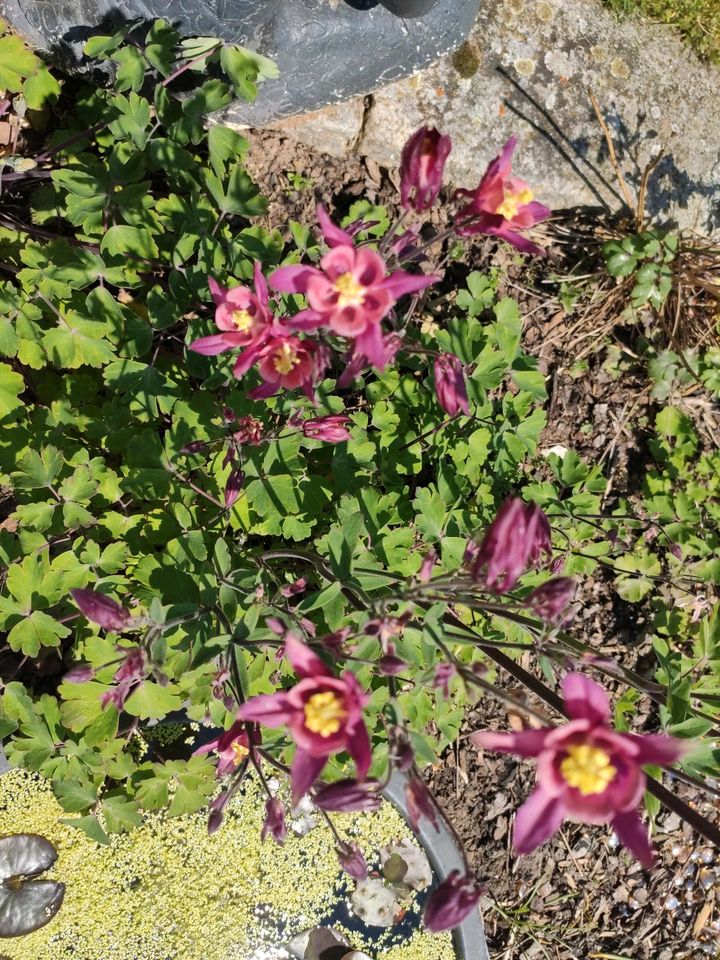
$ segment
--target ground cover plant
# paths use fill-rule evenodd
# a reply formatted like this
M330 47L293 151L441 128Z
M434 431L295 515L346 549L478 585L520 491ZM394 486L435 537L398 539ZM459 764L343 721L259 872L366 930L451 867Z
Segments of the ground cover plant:
M511 735L473 733L477 746L539 757L538 786L516 817L515 849L526 853L551 837L565 816L611 829L646 867L654 862L647 827L663 803L712 842L719 836L712 822L659 782L665 766L701 792L718 773L718 629L713 590L718 580L717 451L702 440L688 410L687 378L717 392L717 353L656 350L652 455L640 500L615 494L603 465L560 445L538 457L547 399L546 377L523 345L523 311L492 271L455 273L452 265L477 235L507 242L517 262L544 256L543 237L527 233L551 214L512 171L514 139L503 147L480 184L449 199L439 234L424 222L438 199L450 140L424 127L405 146L397 217L383 205L359 199L342 215L320 206L311 222L289 221L283 231L259 225L267 202L245 169L248 141L235 131L203 124L204 116L273 75L272 65L247 51L204 38L183 41L161 21L150 29L90 39L87 54L116 64L114 87L104 90L67 77L44 95L53 133L2 170L1 468L4 491L0 729L10 761L47 777L70 823L98 843L138 825L141 811L167 810L170 817L209 808L208 828L222 831L223 811L248 775L263 779L263 763L289 774L295 801L308 793L324 813L373 808L389 769L405 772L413 820L440 816L422 775L466 731L467 710L494 694L521 723ZM620 290L624 316L658 318L677 291L675 264L686 240L633 227L597 246L606 291ZM592 644L573 630L587 578L610 577L619 598L650 616L655 666L638 670L629 652ZM482 878L470 869L441 886L425 913L430 930L451 928L479 902ZM209 731L188 758L166 748L174 723L190 721ZM282 843L287 810L268 793L264 836ZM366 868L348 839L338 838L341 863L360 880ZM574 278L557 279L558 295L578 310L585 294ZM641 728L632 719L640 703L651 705Z

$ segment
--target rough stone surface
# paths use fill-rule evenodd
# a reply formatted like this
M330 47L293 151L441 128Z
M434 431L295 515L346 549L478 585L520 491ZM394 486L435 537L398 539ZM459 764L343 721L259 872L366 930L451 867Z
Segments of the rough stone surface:
M454 185L473 186L498 147L515 131L521 136L516 171L536 187L538 198L556 208L588 204L619 208L620 190L587 91L592 90L612 133L622 169L632 193L637 191L647 164L663 151L650 183L646 208L651 216L710 233L720 229L720 70L701 63L670 29L631 19L620 24L598 0L500 0L484 3L469 42L458 52L421 73L377 91L371 99L351 101L340 132L336 107L328 121L325 110L283 128L288 134L327 152L343 153L349 145L383 165L396 166L404 140L420 123L432 123L453 136L454 146L447 172Z

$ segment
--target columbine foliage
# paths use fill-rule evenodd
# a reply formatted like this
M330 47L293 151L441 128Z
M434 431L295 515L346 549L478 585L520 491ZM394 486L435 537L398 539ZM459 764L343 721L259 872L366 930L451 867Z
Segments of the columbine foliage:
M578 578L603 565L613 570L622 597L640 602L653 586L658 561L631 533L667 520L666 536L708 558L690 529L673 526L693 505L668 503L662 479L648 475L648 517L622 504L611 519L601 516L608 480L570 451L549 455L543 481L526 481L544 423L545 377L521 347L523 321L516 301L497 295L497 276L473 273L440 312L427 296L454 252L422 239L416 217L437 199L450 143L436 131L417 132L402 157L402 222L359 200L341 226L319 208L319 232L291 224L292 244L257 223L267 204L242 165L248 142L234 130L204 124L206 116L274 74L271 63L246 50L204 37L183 41L161 20L140 38L133 27L88 41L86 53L112 66L115 87L102 91L79 84L58 111L64 125L30 167L10 182L30 195L29 212L1 228L0 418L0 479L13 501L0 530L0 558L7 567L0 616L7 637L0 701L0 728L10 759L48 777L71 824L101 842L140 823L140 811L167 808L171 816L210 806L209 829L218 831L228 799L251 768L265 785L261 759L291 771L295 800L310 792L320 811L373 809L388 768L406 773L410 819L436 821L439 813L418 771L458 736L467 702L494 688L492 670L498 663L561 711L563 704L501 649L534 651L548 676L582 660L646 693L642 680L620 665L601 659L566 631ZM456 193L455 234L497 236L526 253L543 253L524 233L550 214L510 168L514 137L490 165L478 188ZM601 734L537 753L573 759L560 811L611 810L633 818L645 781L641 757L633 763L634 790L621 792L627 740L611 732L604 708ZM450 876L428 908L428 925L439 930L459 922L481 896L474 877ZM686 663L658 644L672 732L691 737L701 713L688 696L676 707ZM695 452L682 420L670 407L658 418L660 470L671 471ZM269 790L264 835L282 843L287 829L282 804ZM173 748L168 717L197 723L194 751ZM341 864L356 878L365 872L351 845L337 837ZM576 780L592 799L575 804ZM587 756L604 774L587 779Z

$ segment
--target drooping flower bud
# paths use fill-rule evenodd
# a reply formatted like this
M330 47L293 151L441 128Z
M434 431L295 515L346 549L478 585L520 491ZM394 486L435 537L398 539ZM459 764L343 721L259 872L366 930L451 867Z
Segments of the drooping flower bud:
M180 453L183 454L191 454L203 452L207 447L207 442L200 440L196 440L190 442L181 448Z
M380 784L374 780L360 781L353 778L322 786L313 793L313 801L316 806L328 812L345 812L374 811L380 808L381 802L381 797L379 792Z
M476 907L483 892L482 888L472 874L462 876L459 870L453 870L431 895L427 902L423 919L425 928L434 933L438 933L458 926L471 912Z
M433 685L435 688L440 690L445 699L449 699L450 693L449 684L452 677L456 675L456 667L451 663L444 662L438 665L435 674Z
M443 353L434 360L434 370L435 388L438 401L445 412L452 417L457 416L460 411L469 416L469 404L464 374L464 366L458 357L450 353Z
M230 798L231 794L230 790L224 790L215 797L209 805L208 824L207 828L209 836L213 834L220 828L224 818L224 809Z
M543 553L551 557L551 531L548 519L536 504L527 504L519 498L510 498L505 501L476 550L466 550L466 556L469 560L471 577L496 593L503 593L513 588L526 570L539 561Z
M224 501L226 508L231 508L238 498L244 482L244 473L238 469L232 470L227 479L224 492Z
M83 683L95 677L95 671L93 667L88 664L81 663L70 669L63 677L63 682L76 683Z
M411 209L417 212L422 212L430 208L438 196L442 183L445 164L452 148L451 138L446 135L441 135L436 128L421 127L407 141L402 151L400 172L401 182L401 203L404 209Z
M285 817L285 811L283 805L277 798L269 797L265 806L265 818L261 833L261 838L263 841L270 837L279 845L283 844L287 835L287 827Z
M431 579L433 569L438 559L438 553L432 548L427 551L423 558L422 564L417 576L420 583L428 583Z
M341 846L337 846L336 850L339 862L343 870L356 880L361 881L367 879L369 872L367 863L363 855L358 846L354 843L346 843Z
M280 588L280 592L283 597L288 598L303 592L307 586L307 581L305 577L301 577L290 584L285 584Z
M527 597L525 603L537 616L548 623L554 624L563 621L568 606L574 595L576 586L575 579L568 577L560 577L548 581L537 588Z
M406 787L406 800L410 824L414 832L418 833L420 820L425 816L436 829L438 825L438 812L429 789L415 772L409 777Z
M130 612L122 605L108 597L92 589L83 589L77 588L70 591L71 595L82 613L90 620L107 630L120 631L127 627L132 618Z
M350 418L345 415L339 414L307 419L302 423L303 434L308 438L322 440L332 443L339 443L350 439L350 434L346 426L350 423Z

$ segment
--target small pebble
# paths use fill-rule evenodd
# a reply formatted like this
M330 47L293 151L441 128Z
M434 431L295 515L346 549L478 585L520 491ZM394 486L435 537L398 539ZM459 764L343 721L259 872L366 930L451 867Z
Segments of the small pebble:
M664 905L666 910L675 911L679 906L679 902L677 898L673 896L669 896L666 900Z

